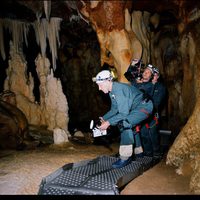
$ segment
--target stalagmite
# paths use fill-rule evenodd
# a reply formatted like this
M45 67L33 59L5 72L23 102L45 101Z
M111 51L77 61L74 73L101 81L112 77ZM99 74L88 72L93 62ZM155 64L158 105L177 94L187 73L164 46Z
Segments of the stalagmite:
M38 125L46 125L49 130L52 130L56 128L62 129L65 133L67 138L68 130L68 107L66 98L62 90L61 81L54 78L52 70L50 73L50 63L46 57L47 39L49 42L50 50L52 54L52 65L54 70L56 69L57 47L60 45L59 38L60 23L62 19L58 18L52 18L48 19L50 12L49 8L45 8L47 19L39 19L33 23L28 23L6 19L0 21L0 37L1 41L4 41L3 35L4 37L3 28L8 29L12 36L12 40L10 43L10 55L9 66L7 70L7 78L4 84L4 90L9 90L15 92L16 96L17 107L23 111L28 120L29 124ZM41 53L36 60L36 64L39 78L41 83L40 88L40 104L37 103L33 94L34 82L31 72L27 77L27 64L21 48L24 41L27 47L28 45L28 36L30 25L35 29L36 38L37 42L41 49ZM2 58L5 60L5 54L4 45L2 42L0 48Z
M24 60L22 53L16 53L15 47L11 43L10 53L11 57L9 61L9 67L7 70L7 78L4 85L4 90L14 91L16 95L16 99L17 107L21 109L25 115L27 119L29 124L38 125L45 125L49 130L53 130L56 128L60 128L68 135L68 106L66 98L63 93L61 83L59 79L54 78L52 69L50 74L50 64L48 58L43 58L40 54L36 60L37 71L39 80L41 84L40 87L40 104L37 103L33 94L33 90L34 84L31 74L29 76L29 81L27 81L26 72L26 63Z

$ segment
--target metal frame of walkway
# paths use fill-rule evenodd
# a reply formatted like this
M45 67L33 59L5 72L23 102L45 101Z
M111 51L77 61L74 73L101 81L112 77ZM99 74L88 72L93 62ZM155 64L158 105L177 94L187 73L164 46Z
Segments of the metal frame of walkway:
M118 158L114 156L108 156L104 155L90 160L86 160L76 163L70 163L65 165L46 177L42 179L38 193L38 195L117 195L120 193L120 189L135 178L159 162L160 158L155 159L155 158L145 156L142 158L137 158L131 162L131 163L124 167L116 169L112 168L112 163L116 161Z

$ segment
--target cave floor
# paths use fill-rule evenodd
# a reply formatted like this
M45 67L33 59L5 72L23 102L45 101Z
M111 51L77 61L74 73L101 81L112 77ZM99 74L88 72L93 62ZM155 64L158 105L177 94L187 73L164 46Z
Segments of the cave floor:
M22 151L6 150L0 150L0 195L37 195L41 181L41 180L59 168L66 164L71 163L79 162L83 160L92 159L102 155L115 155L118 151L118 144L112 144L110 149L101 145L95 145L77 144L73 142L70 142L65 145L59 146L51 145L47 147L38 147L35 149ZM175 173L175 168L165 165L165 157L160 163L159 163L133 180L123 188L120 192L121 195L144 195L148 194L157 195L175 195L192 194L189 190L189 176L181 176Z

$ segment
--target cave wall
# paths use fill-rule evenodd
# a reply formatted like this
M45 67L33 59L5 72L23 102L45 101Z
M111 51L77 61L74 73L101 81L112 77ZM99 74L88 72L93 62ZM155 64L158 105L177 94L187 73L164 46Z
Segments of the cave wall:
M168 92L168 96L166 102L166 106L163 111L162 114L167 117L167 128L171 130L174 137L179 133L180 129L185 123L187 119L183 113L183 99L181 95L182 91L183 78L183 74L182 59L181 54L179 51L179 36L177 28L177 24L175 21L170 24L162 24L162 20L160 16L159 23L151 28L151 38L150 42L151 50L150 48L151 58L151 63L158 67L160 71L163 80L167 88ZM179 119L177 122L177 118Z
M199 118L200 100L199 95L200 81L199 77L200 73L200 60L199 58L200 52L199 48L200 44L199 35L200 37L200 31L199 19L188 24L185 29L180 36L180 51L182 58L181 62L183 70L183 82L181 90L181 94L183 101L183 113L188 119L187 123L181 130L179 134L176 138L168 153L167 158L167 164L177 166L177 173L185 175L183 174L188 173L185 169L189 164L191 177L190 185L190 189L195 193L200 193L200 189L199 185L200 181L199 160L200 150L199 146L200 140L200 116Z

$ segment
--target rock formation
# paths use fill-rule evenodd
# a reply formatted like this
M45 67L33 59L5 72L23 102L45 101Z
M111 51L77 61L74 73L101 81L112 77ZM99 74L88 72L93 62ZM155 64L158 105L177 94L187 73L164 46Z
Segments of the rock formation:
M117 70L118 80L122 82L128 82L124 76L124 74L127 70L129 66L132 59L135 58L140 59L142 56L142 46L136 35L133 31L131 27L131 17L128 10L125 2L115 1L114 2L108 1L98 1L95 5L88 2L84 3L81 8L81 12L84 16L88 18L97 34L101 50L101 65L103 66L104 63L108 63L111 66L115 67Z
M50 70L50 64L48 59L40 56L39 54L36 60L36 68L40 82L40 102L36 102L33 94L34 82L31 72L28 77L26 69L27 69L25 60L22 53L17 53L11 43L9 66L7 70L7 78L5 82L4 89L5 90L15 91L14 92L16 96L16 104L19 109L22 110L28 120L28 123L31 124L41 126L41 125L46 126L48 130L54 130L55 128L59 128L64 130L67 135L68 133L68 106L66 98L64 94L63 94L61 82L60 80L54 77L53 70Z
M181 89L181 95L183 103L182 116L188 119L186 124L181 130L179 134L176 138L168 153L167 158L167 164L174 165L177 167L177 173L185 175L184 168L189 165L191 169L191 179L190 186L191 190L195 193L200 193L200 188L199 184L200 182L199 159L200 151L199 147L200 141L200 119L199 115L200 107L200 81L199 77L200 73L200 63L199 56L200 52L199 49L200 43L199 36L200 34L199 29L200 31L199 19L186 25L186 29L182 33L180 40L180 51L182 59L181 65L183 70L183 83Z

